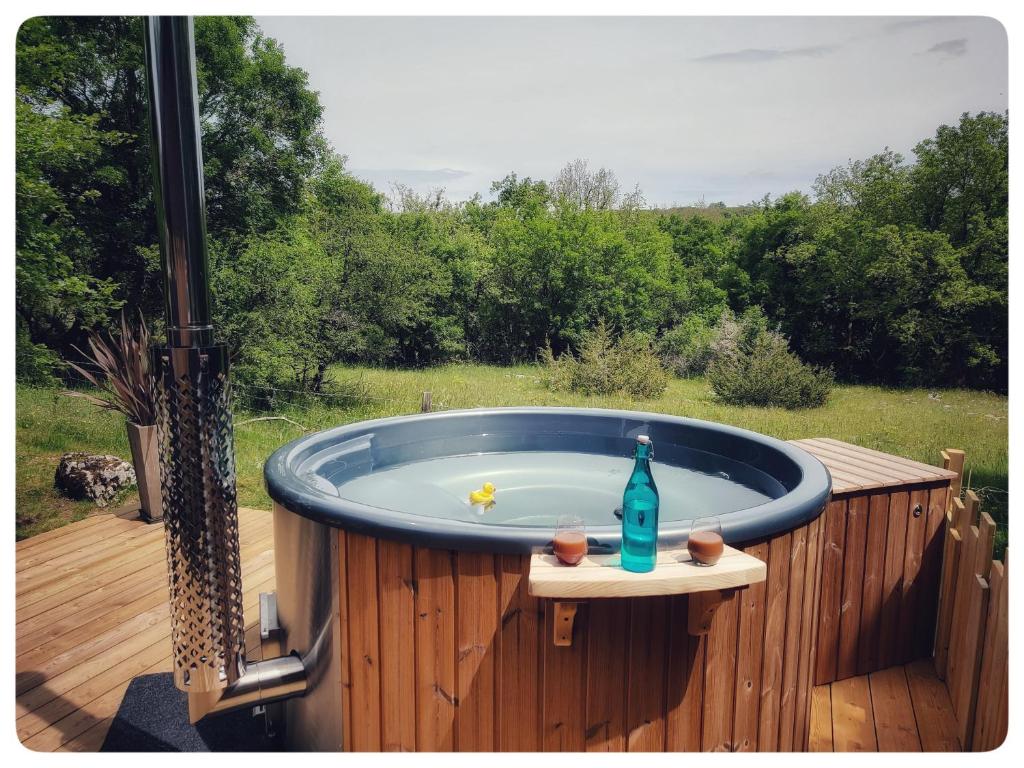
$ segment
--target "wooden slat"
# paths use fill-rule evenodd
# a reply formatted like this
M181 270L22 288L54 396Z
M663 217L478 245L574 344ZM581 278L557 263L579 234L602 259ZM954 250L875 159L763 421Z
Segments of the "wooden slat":
M590 620L588 637L586 715L586 751L625 751L627 730L626 705L628 686L626 656L623 652L630 642L630 600L620 598L592 601L588 607ZM685 623L682 638L673 630L672 638L686 645ZM668 672L669 680L674 679L669 668L658 660L659 665ZM670 645L669 653L677 653L677 649Z
M630 601L630 631L627 666L627 749L632 752L665 751L665 728L664 719L666 687L665 662L668 651L667 642L668 638L669 606L668 597L652 597L647 599Z
M956 651L961 662L950 675L951 697L958 725L958 737L965 750L970 750L973 735L982 650L983 636L988 608L989 591L988 582L976 573L970 590L965 593L971 605L965 615L965 625L955 627L955 631L964 633L964 640Z
M987 751L999 747L1006 738L1008 718L1008 584L1002 563L997 562L992 565L989 582L990 594L978 688L975 723L971 744L972 751Z
M787 610L781 692L779 710L779 732L778 747L779 751L794 751L793 737L796 719L796 705L799 656L798 652L804 601L803 587L808 559L808 528L804 526L793 531L789 575L789 595Z
M861 446L857 446L830 438L818 438L821 442L841 449L854 451L858 456L868 456L878 458L898 467L906 467L907 474L901 483L924 482L935 480L950 479L955 475L955 471L948 470L903 457L871 449Z
M921 752L921 743L915 718L905 671L901 665L872 673L869 678L873 717L878 749L884 752Z
M456 730L458 749L462 751L492 751L494 744L495 723L494 719L495 639L497 635L497 585L495 577L494 555L483 553L458 552L457 557L457 578L456 583L457 605L456 640L457 658L456 672L459 705L456 709Z
M557 646L550 640L553 636L554 622L554 600L544 600L543 662L543 693L542 747L544 751L569 752L580 752L585 750L586 744L585 736L586 656L586 644L575 640L585 636L588 622L588 604L581 603L575 617L574 628L574 643L570 646Z
M417 577L416 608L416 656L417 748L421 751L452 751L454 747L454 720L457 693L455 667L455 601L454 570L451 556L449 552L416 547L414 554L414 566Z
M736 669L739 600L735 598L724 602L714 615L707 638L705 661L705 677L703 699L702 751L733 751L731 717Z
M18 558L23 553L53 543L57 539L72 534L77 536L92 526L109 524L115 516L109 512L103 512L63 526L30 537L16 542L16 551Z
M858 642L858 674L866 674L879 668L878 658L882 617L885 557L889 516L890 495L886 492L875 492L868 496L868 519L865 548L864 573L862 585L860 627Z
M956 584L959 572L959 562L963 547L963 534L967 512L961 498L953 497L950 502L949 512L946 522L946 535L943 551L943 559L939 587L939 600L936 627L934 662L935 669L940 679L945 679L948 666L948 654L953 616L955 606Z
M909 493L905 491L898 491L891 494L890 499L885 564L883 572L882 609L879 636L879 667L884 668L901 662L899 640L901 610L903 599L903 580L907 523L907 518L909 511Z
M820 516L807 526L808 534L808 544L807 565L805 571L804 591L805 597L801 622L801 646L804 650L800 657L798 671L798 687L796 703L796 716L794 730L794 748L804 752L807 746L811 705L809 692L813 686L814 670L814 660L817 654L817 634L815 630L820 621L821 590L822 586L821 571L823 555L824 520Z
M415 751L415 697L407 694L415 687L414 603L413 551L410 545L381 539L378 545L378 577L381 709L381 738L383 751Z
M831 702L831 685L816 686L812 691L812 715L811 719L809 744L808 748L810 752L833 752L833 744L832 715Z
M848 502L844 499L832 499L825 513L825 535L822 570L822 586L820 616L818 632L815 684L822 684L836 680L840 617L843 585L843 571L845 548L845 537Z
M941 598L941 578L942 556L945 543L945 524L949 493L949 486L934 486L929 489L927 509L927 518L924 548L919 579L921 598L918 604L919 610L915 633L917 640L913 655L918 658L930 655L934 652L938 604Z
M679 752L685 751L698 752L701 748L704 678L704 664L707 635L692 636L688 634L688 596L674 596L669 598L671 623L668 668L667 736L666 747L668 751Z
M908 471L906 467L893 463L887 459L882 459L862 452L831 445L819 439L808 439L797 442L800 446L812 453L824 463L846 468L858 473L862 477L875 482L898 484L908 483Z
M350 637L350 626L348 610L348 598L347 533L339 528L337 535L339 593L339 615L340 637L339 648L341 657L340 664L342 714L342 742L345 752L351 752L352 716L351 694L352 684L351 669L352 665Z
M756 751L758 746L759 707L761 699L761 682L763 662L766 608L766 582L760 582L739 591L738 598L740 603L739 610L738 648L732 742L734 751ZM769 544L764 541L746 547L745 552L766 563L769 558Z
M500 658L496 671L502 693L498 702L499 745L503 751L540 751L541 727L539 700L540 650L538 645L543 618L538 600L529 595L525 575L529 556L501 555L498 560L500 589L501 636L499 652ZM617 653L616 659L622 664L622 653Z
M858 664L858 644L860 636L865 569L865 557L869 511L869 500L867 496L859 495L849 499L847 515L842 573L842 597L839 610L838 645L835 676L839 680L857 674Z
M351 745L353 751L379 751L381 747L380 720L380 669L376 539L351 532L346 535L349 597L348 615L351 668L352 701L361 704L353 712L351 726L352 732Z
M935 600L935 594L920 594L926 585L919 580L923 559L927 527L928 491L924 488L914 488L910 493L902 582L902 598L900 612L901 619L897 636L897 661L902 664L915 656L915 638L921 633L922 629L918 622L921 602ZM915 509L920 509L919 515L914 514Z
M957 449L946 449L943 453L945 457L948 457L949 465L945 468L953 473L954 477L951 483L951 492L952 498L959 498L961 493L963 472L965 464L965 455L964 451Z
M960 744L956 734L957 726L949 695L943 682L937 677L933 665L927 660L923 659L909 663L905 668L909 688L922 748L926 752L948 752L960 750Z
M764 651L759 710L758 751L771 752L778 750L780 705L782 685L783 655L789 587L790 548L792 540L790 533L772 539L769 546L765 627L763 646Z
M868 678L861 676L838 681L831 685L831 693L834 749L838 752L875 752L878 748L875 733Z

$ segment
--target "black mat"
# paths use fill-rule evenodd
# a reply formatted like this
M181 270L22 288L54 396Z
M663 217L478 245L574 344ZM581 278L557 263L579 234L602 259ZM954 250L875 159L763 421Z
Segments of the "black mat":
M175 688L171 673L138 676L130 683L101 749L107 752L154 752L280 751L283 747L281 736L267 737L264 716L253 717L250 709L209 717L194 726L189 723L187 695Z

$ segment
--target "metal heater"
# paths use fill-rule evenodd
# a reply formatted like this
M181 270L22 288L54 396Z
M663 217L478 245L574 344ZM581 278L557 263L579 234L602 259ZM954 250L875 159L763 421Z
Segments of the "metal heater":
M307 684L303 664L297 654L246 664L228 354L225 345L215 343L211 319L202 158L192 23L190 17L151 17L146 20L146 51L152 137L154 190L166 297L167 344L152 349L153 388L156 402L163 512L167 547L175 686L190 693L190 716L194 722L206 714L275 701L304 693Z

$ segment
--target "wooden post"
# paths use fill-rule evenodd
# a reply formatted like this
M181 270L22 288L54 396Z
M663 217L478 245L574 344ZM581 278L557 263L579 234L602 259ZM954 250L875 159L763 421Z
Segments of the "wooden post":
M957 473L957 477L951 481L951 498L959 498L961 493L965 458L965 451L958 449L947 449L942 452L944 463L944 468L948 469Z
M432 412L432 395L431 391L423 391L421 399L421 413L428 413Z

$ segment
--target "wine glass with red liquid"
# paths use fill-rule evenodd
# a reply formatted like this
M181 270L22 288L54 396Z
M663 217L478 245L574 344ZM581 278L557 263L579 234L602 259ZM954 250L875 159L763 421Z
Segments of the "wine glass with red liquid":
M688 551L694 564L701 566L712 566L718 561L724 551L724 543L721 531L721 523L719 517L704 517L693 520L687 544Z
M588 548L584 523L581 517L573 515L566 515L558 518L555 536L553 540L553 551L559 561L565 565L574 566L578 564L587 553Z

